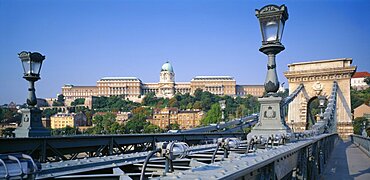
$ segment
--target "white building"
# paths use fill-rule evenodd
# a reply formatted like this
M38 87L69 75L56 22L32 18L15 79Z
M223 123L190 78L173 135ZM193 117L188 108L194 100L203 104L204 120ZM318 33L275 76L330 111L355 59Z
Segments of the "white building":
M351 87L358 90L365 89L369 87L365 81L364 83L365 78L370 77L370 73L366 72L356 72L351 79Z

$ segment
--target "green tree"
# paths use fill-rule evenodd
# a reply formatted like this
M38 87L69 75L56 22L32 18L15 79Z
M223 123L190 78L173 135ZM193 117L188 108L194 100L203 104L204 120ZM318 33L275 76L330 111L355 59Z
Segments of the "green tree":
M201 101L196 101L193 106L194 109L202 109L202 105Z
M370 77L366 77L364 80L365 83L368 83L366 84L370 86Z
M150 124L148 124L144 126L144 133L160 133L161 131L160 127L156 125Z
M134 109L133 108L132 113L139 116L143 116L146 117L151 115L151 110L147 108L142 107L138 107Z
M247 113L247 108L244 106L246 105L240 104L236 110L236 118L240 118L246 115Z
M91 110L88 109L83 112L86 116L87 120L87 125L92 125L92 120L94 112Z
M151 93L146 94L142 101L142 104L145 106L155 106L158 102L158 101L156 97L154 92L149 92Z
M140 106L140 104L127 100L125 100L123 96L112 96L108 97L94 97L93 100L93 109L99 112L114 112L123 111L125 112L130 111L135 108L139 106Z
M0 131L1 137L15 137L15 136L14 132L15 128L4 128L6 129L1 129Z
M179 104L176 97L174 97L170 99L169 102L169 107L179 107Z
M148 122L146 122L146 117L141 115L136 115L138 114L134 115L133 116L133 117L129 119L130 120L126 123L125 130L126 133L141 133L141 130L144 130L144 127L148 125Z
M201 99L201 95L202 97L203 90L202 90L198 88L199 89L196 89L194 93L194 97L195 101L200 101Z
M45 117L49 118L49 117L54 115L57 114L57 109L51 108L53 109L46 109L42 111L42 116Z
M82 105L84 105L85 101L85 98L78 98L74 100L71 104L71 106Z
M51 132L52 135L72 135L81 134L81 132L77 129L79 128L75 128L68 126L67 126L64 128L52 129Z
M362 134L363 122L368 120L364 117L358 117L354 119L353 124L354 134L362 135L360 134Z
M119 134L117 133L122 132L123 134L124 130L124 126L122 126L117 122L113 122L110 126L108 132L110 134Z
M214 98L215 95L214 95L211 93L207 91L205 93L204 91L201 95L201 98L202 110L206 111L210 110L212 104L216 102Z
M175 123L171 123L168 127L167 125L166 128L168 130L179 130L180 129L180 125L176 122Z
M359 90L351 89L350 94L351 92L351 106L353 110L364 103L369 103L370 101L370 88L368 88L364 90Z
M0 121L1 123L4 118L4 109L2 108L0 108Z
M186 108L181 108L184 109L193 109L193 105L190 101L186 106Z
M64 96L65 95L62 94L58 95L57 100L53 102L52 106L64 106Z
M107 113L103 115L96 115L93 119L93 121L94 127L93 127L87 131L88 133L95 134L108 133L115 134L119 129L123 129L123 127L119 127L122 125L119 125L116 121L116 115L113 113Z
M212 103L211 109L207 112L205 117L201 120L201 124L204 125L208 125L213 123L217 123L221 121L222 115L221 108L220 110L220 105L218 103L214 103L213 105Z
M277 91L277 95L280 97L284 98L288 96L289 96L289 89L286 88L284 92L279 91L278 93Z
M3 113L2 117L3 115L3 120L5 120L9 121L11 118L12 120L12 118L14 114L10 109L3 109Z

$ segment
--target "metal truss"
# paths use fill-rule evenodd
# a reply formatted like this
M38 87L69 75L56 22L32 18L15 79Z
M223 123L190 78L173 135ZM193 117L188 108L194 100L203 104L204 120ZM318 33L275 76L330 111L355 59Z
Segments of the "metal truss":
M126 153L147 151L152 150L156 142L173 141L181 141L190 144L199 144L203 142L212 141L217 138L228 137L236 137L245 138L245 133L237 133L218 132L214 133L173 133L151 134L139 134L117 135L80 136L41 137L39 138L0 138L0 154L19 153L27 154L42 163L47 162L71 160L80 159L86 157L95 157Z
M236 138L224 138L218 139L216 144L200 145L189 147L181 153L175 147L173 143L162 143L160 146L165 148L161 150L157 148L157 152L149 151L87 158L54 162L43 163L36 173L30 173L31 179L48 179L52 178L63 179L140 179L162 179L235 179L239 180L246 179L318 179L322 173L330 155L334 147L335 142L338 138L338 134L326 134L309 136L303 133L298 140L290 142L281 141L277 141L273 138L262 144L257 141L248 142L239 140ZM162 154L151 158L150 157L157 153Z

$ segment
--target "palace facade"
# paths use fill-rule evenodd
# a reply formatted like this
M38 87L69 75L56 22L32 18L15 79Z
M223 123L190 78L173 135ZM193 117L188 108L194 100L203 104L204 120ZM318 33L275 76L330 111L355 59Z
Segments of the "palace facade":
M154 109L152 118L146 120L151 123L158 126L162 129L168 129L171 124L178 124L180 129L190 129L196 127L200 125L200 121L203 117L205 115L204 112L198 109L179 110L178 108L165 108L161 109Z
M175 82L175 74L172 66L168 61L161 67L159 82L155 83L143 83L138 77L105 77L97 81L97 86L84 86L64 85L62 88L62 93L65 97L65 102L68 104L79 98L91 99L92 96L113 96L122 95L131 101L140 102L145 95L152 92L158 97L169 98L173 97L176 93L183 94L188 93L193 94L197 88L221 96L225 95L234 96L245 96L249 94L258 97L262 96L264 92L264 85L237 85L235 79L230 76L196 76L189 82Z

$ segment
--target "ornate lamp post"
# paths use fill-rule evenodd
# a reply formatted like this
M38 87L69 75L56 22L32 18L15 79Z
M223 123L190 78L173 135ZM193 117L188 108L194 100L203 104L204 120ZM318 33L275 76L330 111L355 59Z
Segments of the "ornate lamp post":
M224 113L226 106L226 101L224 100L223 100L219 101L219 103L221 108L222 114L222 118L221 116L223 122L224 120L225 122L225 113Z
M18 54L21 60L24 72L23 78L29 81L29 95L27 99L27 103L28 107L21 110L22 114L22 120L20 125L14 132L17 137L27 137L46 136L50 136L50 131L44 128L42 124L41 115L41 110L36 107L37 103L37 97L36 99L35 89L34 85L36 81L40 79L40 72L43 60L46 58L42 55L40 53L36 52L31 53L31 52L22 51L22 52Z
M320 109L320 120L323 120L324 116L324 112L323 114L324 111L323 109L325 106L325 99L326 101L325 96L318 96L319 102L319 106L318 106Z
M367 137L368 135L366 130L367 120L366 120L364 121L363 122L363 126L362 135L363 137Z
M275 55L284 50L285 48L281 43L285 22L288 18L288 14L287 9L285 5L279 7L275 5L268 5L256 11L256 15L259 20L262 36L262 45L259 50L268 56L267 73L266 79L264 84L265 90L268 96L273 95L277 92L279 88L279 84L276 69Z
M259 121L248 136L249 139L254 136L263 136L266 138L272 134L277 135L286 135L291 133L291 129L285 124L285 117L281 117L281 112L280 103L282 99L281 97L277 97L277 92L279 88L279 83L276 68L275 56L285 49L281 42L285 23L288 17L287 7L284 5L280 6L272 5L268 5L256 10L256 15L259 21L262 38L262 45L259 50L268 56L267 73L264 85L266 93L266 96L257 100L261 103Z

